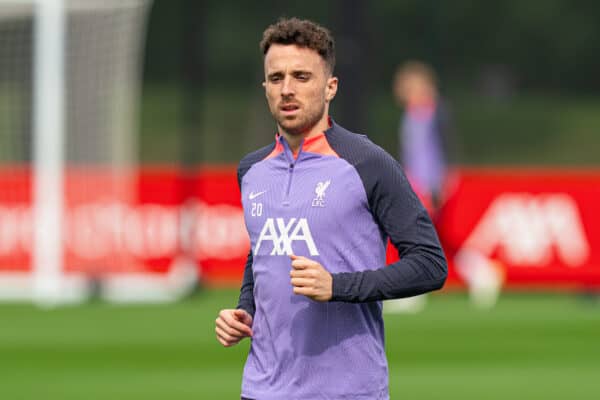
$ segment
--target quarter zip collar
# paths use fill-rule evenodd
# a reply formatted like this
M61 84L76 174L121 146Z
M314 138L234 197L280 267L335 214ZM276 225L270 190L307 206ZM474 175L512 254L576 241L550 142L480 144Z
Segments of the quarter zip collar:
M305 138L301 142L297 154L293 154L293 152L288 143L285 139L283 135L277 134L276 138L278 145L282 147L282 150L287 160L290 164L294 164L302 152L305 141Z
M301 153L313 153L327 155L338 156L329 145L327 138L328 133L335 129L336 125L332 118L329 116L329 126L327 130L309 138L306 138L302 140L297 154L294 154L284 136L277 133L275 134L276 146L270 156L273 156L279 153L284 153L287 161L291 164L295 163L300 157Z

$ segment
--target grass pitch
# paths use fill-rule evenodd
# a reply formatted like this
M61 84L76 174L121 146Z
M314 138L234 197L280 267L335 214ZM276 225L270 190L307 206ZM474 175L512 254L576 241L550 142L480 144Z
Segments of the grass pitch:
M248 341L231 349L222 348L214 338L214 320L219 309L236 304L237 291L204 291L185 301L170 305L118 306L97 303L46 311L25 305L0 305L0 399L238 399L243 364L248 348ZM426 310L418 315L386 315L387 351L390 364L391 399L600 399L600 302L562 295L505 295L494 310L485 312L472 309L462 294L437 294L430 297Z

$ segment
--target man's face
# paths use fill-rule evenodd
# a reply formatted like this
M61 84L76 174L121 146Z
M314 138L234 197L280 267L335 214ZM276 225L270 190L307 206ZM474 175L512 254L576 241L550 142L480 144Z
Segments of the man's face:
M265 71L265 80L264 85L270 110L280 128L286 133L293 135L309 132L313 127L327 116L329 103L335 95L337 88L337 78L331 77L325 62L316 51L294 45L287 45L273 44L265 55L264 65Z
M396 90L396 96L406 105L420 105L429 104L435 100L436 95L435 88L430 80L421 75L415 74L409 74L397 82L395 90Z

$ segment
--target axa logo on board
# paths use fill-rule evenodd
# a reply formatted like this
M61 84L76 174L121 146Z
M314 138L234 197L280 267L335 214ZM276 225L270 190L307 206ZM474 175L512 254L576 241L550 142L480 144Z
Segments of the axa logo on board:
M590 255L590 246L576 201L569 194L559 193L532 195L528 193L505 193L494 200L464 243L463 248L476 249L489 256L497 250L501 259L511 264L527 266L543 266L550 262L554 256L567 266L576 267L584 265Z
M267 218L263 226L254 250L254 255L258 254L264 242L271 242L273 247L269 255L290 255L294 253L293 244L297 242L303 242L306 246L311 256L318 256L319 254L311 233L309 225L306 218L291 218L287 220L283 218Z

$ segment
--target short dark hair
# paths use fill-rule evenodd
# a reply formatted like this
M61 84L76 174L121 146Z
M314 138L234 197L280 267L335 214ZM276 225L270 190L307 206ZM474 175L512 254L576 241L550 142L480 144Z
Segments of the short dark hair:
M265 56L272 44L295 45L316 51L324 60L330 72L333 73L335 65L335 45L333 37L328 29L310 20L303 20L296 18L282 18L276 23L271 25L264 31L262 40L260 44L261 51Z

